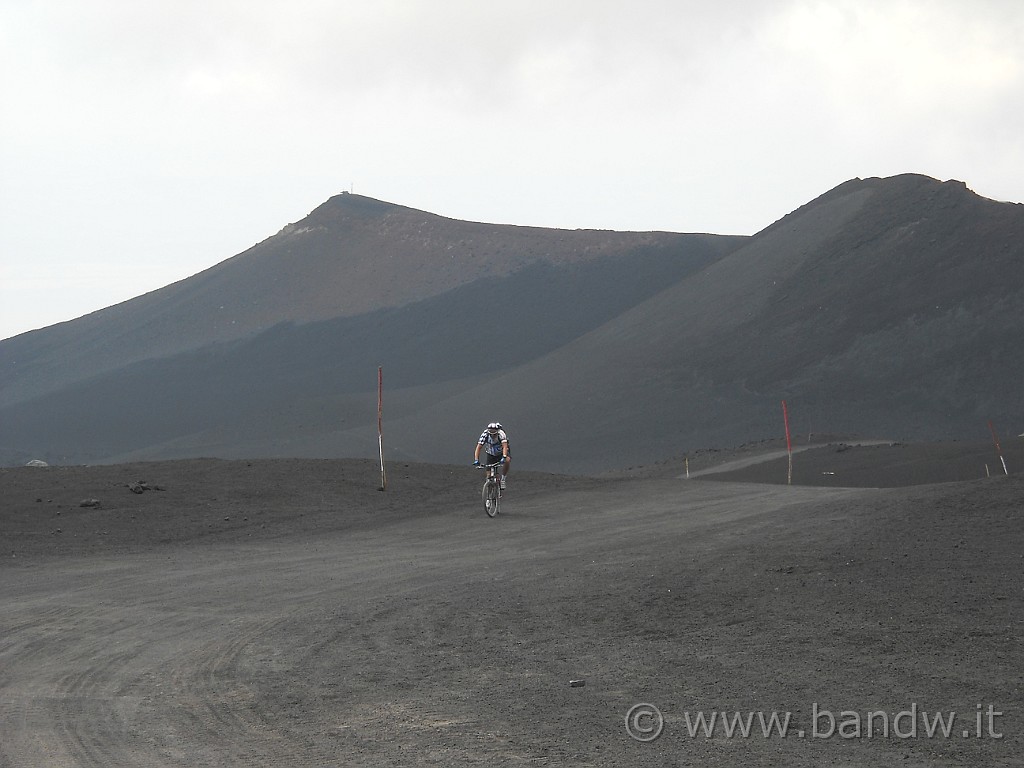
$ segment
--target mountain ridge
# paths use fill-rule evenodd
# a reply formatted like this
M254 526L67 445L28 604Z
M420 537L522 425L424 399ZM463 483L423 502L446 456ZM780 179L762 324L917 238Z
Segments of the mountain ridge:
M972 436L991 418L1021 426L1024 413L1016 390L1024 365L1017 341L1024 327L1024 205L987 201L961 183L908 174L894 177L848 180L750 237L553 231L526 229L446 228L450 240L430 245L435 255L455 241L465 264L482 257L466 244L466 231L516 235L490 244L518 250L489 269L447 289L413 301L331 319L279 322L246 335L127 364L0 409L6 433L1 448L10 461L46 452L60 460L114 461L212 455L230 458L285 456L360 457L376 453L376 366L385 366L387 453L394 460L457 461L469 454L480 425L496 418L510 426L521 467L579 471L610 469L778 434L781 399L789 400L795 430L857 433L899 439ZM387 242L391 260L413 263L432 229L451 220L416 211L391 218L402 207L359 199L374 215L349 211L351 201L333 198L292 228L340 228L358 240L337 218L356 215L373 243ZM265 275L253 267L251 285L276 285L283 264L328 258L324 248L299 253L291 230L263 254L278 265ZM534 257L525 246L561 242L546 258ZM360 280L382 295L377 277L361 275ZM116 415L106 403L115 392L122 411ZM487 312L485 298L494 296L501 309ZM369 270L382 253L361 261Z
M345 192L331 198L302 219L252 247L197 274L141 296L74 320L0 341L0 406L33 397L141 360L195 350L214 343L248 337L283 322L301 323L355 315L423 300L478 279L505 276L534 263L580 263L644 249L707 248L708 254L728 250L743 237L676 233L624 233L596 230L558 230L459 221Z

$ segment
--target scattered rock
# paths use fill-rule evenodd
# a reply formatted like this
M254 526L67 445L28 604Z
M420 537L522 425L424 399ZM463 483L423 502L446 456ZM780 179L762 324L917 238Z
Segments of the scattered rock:
M138 481L127 484L127 488L132 492L137 494L141 494L148 490L163 491L164 487L153 485L151 485L144 481Z
M47 462L38 459L34 459L26 463L25 467L47 467L49 466Z
M586 685L586 681L582 679L577 679L575 680L570 680L570 687L583 687Z
M98 508L101 504L100 500L93 498L89 498L81 501L79 505L80 507L93 508Z

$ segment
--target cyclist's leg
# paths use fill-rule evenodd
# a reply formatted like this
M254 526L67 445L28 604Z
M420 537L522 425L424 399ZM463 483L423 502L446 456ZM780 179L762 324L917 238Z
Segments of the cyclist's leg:
M510 463L510 458L506 462L501 455L495 455L488 453L487 456L486 466L490 466L496 464L501 464L500 470L500 474L507 475Z
M500 488L503 484L503 474L504 467L501 455L496 455L488 453L486 459L486 466L493 472Z

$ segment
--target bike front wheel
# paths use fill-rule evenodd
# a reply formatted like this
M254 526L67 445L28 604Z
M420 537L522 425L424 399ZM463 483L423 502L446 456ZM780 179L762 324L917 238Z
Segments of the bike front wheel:
M488 516L494 518L498 513L500 493L497 481L490 479L484 483L482 490L482 495L485 511Z

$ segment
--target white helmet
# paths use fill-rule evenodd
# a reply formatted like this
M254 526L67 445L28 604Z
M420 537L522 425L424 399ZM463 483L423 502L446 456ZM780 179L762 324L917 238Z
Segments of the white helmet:
M489 431L497 431L503 428L501 424L497 422L493 422L488 424L487 429Z

